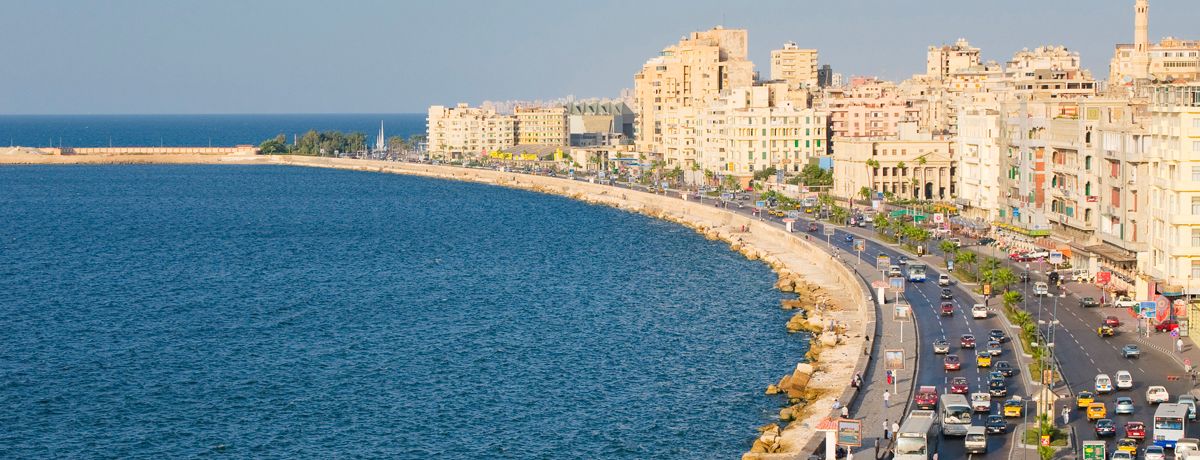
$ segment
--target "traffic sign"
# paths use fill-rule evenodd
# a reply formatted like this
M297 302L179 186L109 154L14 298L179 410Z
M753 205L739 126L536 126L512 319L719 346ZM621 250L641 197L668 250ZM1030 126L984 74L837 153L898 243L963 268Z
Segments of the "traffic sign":
M831 225L827 224L823 226L823 234L826 236L833 236L835 233L835 228Z
M905 279L902 277L889 277L889 283L890 287L894 289L903 289L904 287Z

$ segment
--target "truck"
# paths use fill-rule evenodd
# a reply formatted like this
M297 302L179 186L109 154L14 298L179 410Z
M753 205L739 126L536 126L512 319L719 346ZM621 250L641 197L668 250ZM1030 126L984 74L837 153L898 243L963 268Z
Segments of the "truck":
M908 267L908 273L907 278L909 282L922 282L926 281L926 272L927 266L923 264L910 264Z
M904 421L899 430L895 435L894 460L929 460L938 452L941 437L938 433L938 417L936 411L926 410L913 410Z
M966 397L961 394L945 394L940 397L939 406L939 412L942 429L942 433L947 436L965 436L967 433L967 429L972 423L972 417L973 413L972 408Z

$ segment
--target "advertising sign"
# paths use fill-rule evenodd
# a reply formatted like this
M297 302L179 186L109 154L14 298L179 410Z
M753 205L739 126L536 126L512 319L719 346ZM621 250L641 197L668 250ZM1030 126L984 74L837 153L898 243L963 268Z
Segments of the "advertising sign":
M823 234L826 236L833 236L835 233L835 228L831 225L824 225L823 228Z
M1156 321L1161 322L1168 318L1170 314L1171 302L1164 295L1159 295L1153 300L1156 305L1155 316Z
M939 224L943 223L945 221L945 217L943 213L937 213L933 214L933 222Z
M1082 448L1082 456L1084 460L1107 460L1106 449L1106 445L1105 441L1084 441Z
M909 305L905 305L901 304L895 306L893 319L897 321L905 321L911 318L911 308Z
M877 256L876 266L878 270L887 270L890 266L891 260L889 256L881 254Z
M846 419L839 419L837 423L837 446L854 447L861 446L862 442L862 424L860 420Z
M1140 302L1137 308L1137 312L1141 317L1148 318L1154 318L1156 311L1157 303L1153 301L1144 301Z
M905 278L901 277L889 277L889 286L893 289L900 290L904 288Z
M904 351L901 349L884 350L884 361L886 370L904 370Z
M1047 260L1048 263L1056 265L1063 263L1063 254L1058 251L1050 251Z
M1108 271L1101 271L1096 274L1096 281L1098 284L1105 285L1109 284L1111 281L1111 277L1112 273Z
M861 252L865 250L865 240L861 239L855 239L853 245L855 251L857 252Z

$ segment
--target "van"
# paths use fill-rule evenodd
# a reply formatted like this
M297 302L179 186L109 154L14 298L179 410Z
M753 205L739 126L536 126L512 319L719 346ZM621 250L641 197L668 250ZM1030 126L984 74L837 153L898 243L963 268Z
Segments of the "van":
M965 448L968 453L974 453L983 454L987 452L987 439L986 428L983 426L971 426L968 430L964 442Z
M1034 294L1037 296L1048 296L1048 285L1044 282L1036 282L1034 285Z
M1194 456L1198 453L1200 453L1200 439L1194 438L1182 438L1178 440L1177 439L1174 451L1176 458L1185 458L1185 454L1191 454Z
M1085 282L1090 279L1091 273L1086 269L1071 269L1073 270L1068 270L1063 274L1070 277L1073 281L1078 282Z

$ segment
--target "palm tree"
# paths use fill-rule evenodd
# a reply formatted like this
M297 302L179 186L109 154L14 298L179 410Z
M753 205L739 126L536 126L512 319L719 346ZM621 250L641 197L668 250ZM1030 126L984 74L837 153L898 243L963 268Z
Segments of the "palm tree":
M873 188L875 183L876 175L880 166L879 162L874 159L868 159L865 163L869 170L868 172L870 177L871 185Z
M864 201L869 201L871 193L870 187L862 186L859 191L859 195L863 198Z
M960 251L955 254L954 262L958 265L963 269L966 269L976 262L976 256L974 252L968 251Z
M993 270L991 282L994 290L1001 291L1005 290L1010 286L1016 284L1017 278L1010 268L1005 267Z
M1023 295L1018 291L1008 291L1003 294L1002 299L1003 304L1006 309L1012 309L1015 305L1020 303L1023 299Z
M939 245L939 249L945 254L948 261L957 251L958 247L953 242L949 241L942 241Z

